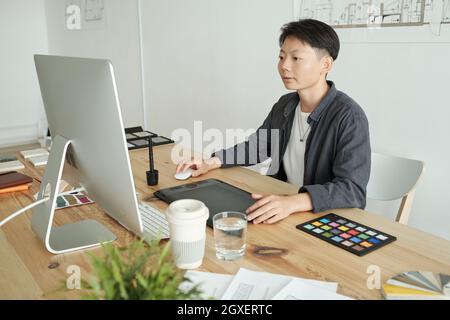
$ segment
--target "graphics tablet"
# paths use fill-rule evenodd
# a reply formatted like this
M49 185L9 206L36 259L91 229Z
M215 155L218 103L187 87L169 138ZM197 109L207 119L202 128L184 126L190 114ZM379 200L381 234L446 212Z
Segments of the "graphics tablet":
M209 208L209 218L206 224L211 227L213 226L212 217L217 213L225 211L236 211L245 213L245 210L255 203L256 201L251 198L251 194L243 190L217 179L209 179L201 181L160 190L154 193L155 196L167 203L182 199L195 199L203 202Z

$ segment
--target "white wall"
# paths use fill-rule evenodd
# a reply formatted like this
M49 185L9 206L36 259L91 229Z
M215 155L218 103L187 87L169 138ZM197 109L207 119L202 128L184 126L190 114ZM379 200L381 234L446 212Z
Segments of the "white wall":
M152 129L169 136L175 128L183 127L192 131L194 120L203 120L203 128L256 128L266 116L272 105L285 91L276 70L279 28L294 17L292 1L249 0L245 1L196 0L180 1L144 0L142 10L144 28L145 86L148 120ZM450 48L447 24L440 38L436 38L422 28L398 28L369 31L339 31L343 41L341 54L329 78L335 81L338 88L346 92L359 102L366 112L370 122L372 148L377 151L426 161L426 172L418 187L410 221L410 225L450 239L450 219L447 212L450 175L448 164L450 156L447 139L450 135L450 128L447 124L450 114L450 91L448 85ZM381 212L393 218L399 202L383 205L369 202L368 210ZM420 43L413 42L416 34L420 34ZM349 38L349 32L358 34Z
M0 41L1 45L0 58L0 146L4 146L32 142L42 135L44 130L42 123L45 119L40 92L34 65L33 55L37 53L47 54L47 35L44 6L44 0L0 0Z
M48 28L49 54L110 59L115 67L116 77L121 105L124 125L129 126L144 125L143 116L142 92L140 72L139 28L138 17L137 0L105 0L104 20L100 23L91 26L84 23L84 9L85 1L72 1L80 4L82 8L82 30L67 30L65 17L66 1L56 0L46 0L46 8Z
M352 41L354 30L344 30L338 31L343 42L341 53L332 76L340 89L349 93L364 107L370 122L371 141L374 151L422 160L426 163L424 175L418 186L411 214L410 225L450 239L450 217L446 209L448 204L450 173L449 163L450 157L449 143L450 131L448 124L450 117L450 94L448 77L450 73L450 25L444 25L441 36L437 37L428 31L428 27L406 28L395 28L391 31L395 34L402 32L408 38L412 33L421 35L421 42L405 42L400 38L392 38L387 30L358 31L368 42ZM394 218L400 202L386 203L377 203L369 200L367 210L375 212L382 212ZM375 36L376 42L370 43Z
M279 50L277 44L279 29L284 22L292 18L292 1L254 0L190 0L186 1L168 0L142 0L142 7L146 94L148 123L153 131L169 136L175 128L186 128L192 131L194 120L202 120L204 129L212 127L223 130L227 128L257 128L278 98L285 90L278 78L276 66Z

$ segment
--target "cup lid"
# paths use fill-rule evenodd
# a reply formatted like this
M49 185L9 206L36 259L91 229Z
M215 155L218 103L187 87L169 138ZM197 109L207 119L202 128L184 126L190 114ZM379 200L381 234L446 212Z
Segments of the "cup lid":
M203 202L193 199L183 199L172 202L169 206L167 210L168 218L172 220L192 220L202 218L208 219L209 215L209 211Z

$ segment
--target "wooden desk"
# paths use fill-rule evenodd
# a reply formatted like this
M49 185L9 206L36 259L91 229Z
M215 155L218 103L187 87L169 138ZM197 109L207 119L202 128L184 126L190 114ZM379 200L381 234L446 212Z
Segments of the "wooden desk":
M399 272L414 270L427 270L437 272L450 273L450 241L445 240L358 209L331 210L348 218L397 236L398 241L361 258L296 229L297 224L310 220L317 216L310 213L297 213L274 225L249 225L248 234L248 248L245 257L235 262L224 262L216 259L212 231L208 228L207 233L206 252L203 264L199 270L212 272L234 274L241 266L256 271L262 271L336 282L340 284L337 292L359 299L381 299L380 290L369 290L366 285L368 277L367 268L373 265L380 267L382 283ZM54 291L61 287L62 282L67 278L66 270L69 265L79 265L83 276L90 271L89 260L85 252L79 252L55 256L46 251L43 245L31 229L31 212L27 213L11 221L0 230L0 298L38 299L45 298L61 298L61 295L55 296ZM168 207L164 202L152 200L151 195L155 190L185 183L173 178L175 166L170 159L171 146L155 147L156 168L160 171L160 182L156 189L146 186L145 175L148 165L146 150L136 150L130 152L133 171L137 189L143 201L152 201L152 204L162 209ZM206 175L191 181L209 178L218 178L248 191L266 194L292 194L297 191L297 187L259 174L243 168L231 168L212 171ZM122 245L134 237L95 205L89 205L56 211L55 223L59 225L88 218L95 218L112 230L118 237L118 243ZM35 181L30 192L0 195L0 220L18 209L32 202L32 195L39 190L39 183ZM257 255L257 249L263 246L283 249L284 253L272 256ZM22 159L27 166L24 172L40 180L44 168L35 169ZM65 293L62 298L76 298L80 296L76 289ZM99 253L99 249L91 249L91 253Z

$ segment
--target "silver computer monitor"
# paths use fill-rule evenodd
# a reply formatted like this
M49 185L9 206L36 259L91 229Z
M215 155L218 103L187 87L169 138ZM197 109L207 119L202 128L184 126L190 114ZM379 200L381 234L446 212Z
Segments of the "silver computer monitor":
M46 187L50 190L50 200L36 207L34 211L32 225L34 230L45 244L48 250L54 253L59 253L91 247L101 242L112 241L115 237L108 229L93 220L57 227L51 227L54 213L58 187L65 162L64 178L72 183L77 182L83 187L91 198L99 204L104 211L128 229L139 235L143 230L130 163L113 66L108 60L40 55L35 55L35 63L46 114L53 142L39 196L44 198Z

